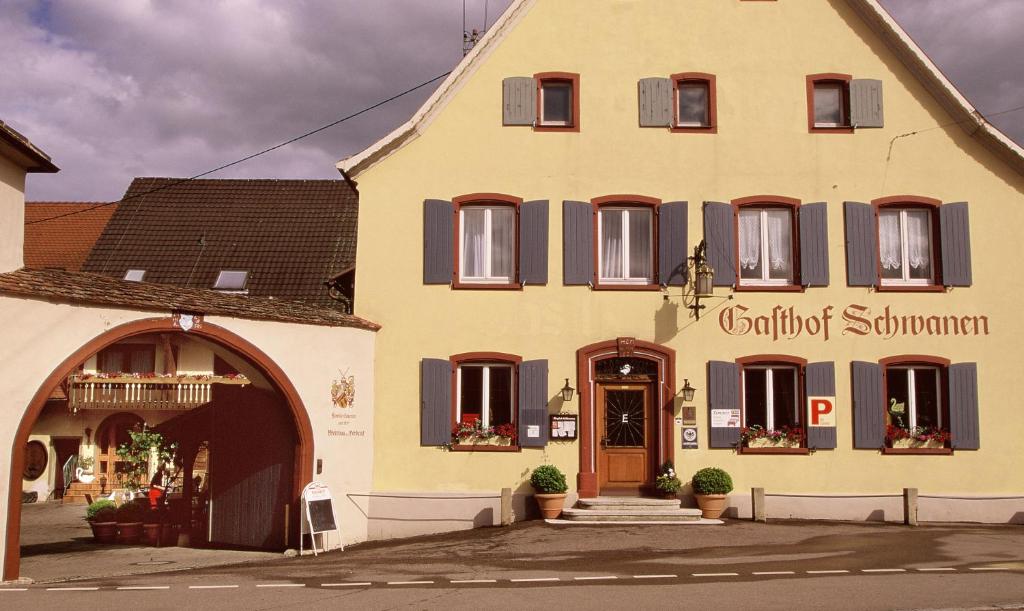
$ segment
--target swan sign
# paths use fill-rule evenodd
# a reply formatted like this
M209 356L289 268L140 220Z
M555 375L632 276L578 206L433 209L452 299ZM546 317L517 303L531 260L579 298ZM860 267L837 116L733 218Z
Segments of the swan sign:
M809 396L808 398L809 426L814 427L835 427L835 397Z

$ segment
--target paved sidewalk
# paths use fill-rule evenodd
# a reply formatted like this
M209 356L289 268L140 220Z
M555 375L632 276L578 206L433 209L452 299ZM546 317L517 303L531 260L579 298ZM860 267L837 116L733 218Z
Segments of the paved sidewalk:
M81 505L62 505L56 502L23 505L22 512L21 552L21 576L39 583L46 583L76 579L110 577L217 566L281 558L281 554L264 552L200 549L180 547L154 547L142 545L118 545L93 543L90 526L84 520L85 507Z

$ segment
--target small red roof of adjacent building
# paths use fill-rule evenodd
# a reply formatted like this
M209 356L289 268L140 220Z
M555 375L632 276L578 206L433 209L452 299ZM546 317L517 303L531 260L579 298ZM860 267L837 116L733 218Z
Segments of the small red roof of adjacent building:
M117 208L117 203L89 202L25 202L25 235L24 258L26 267L37 269L61 269L71 271L80 271L87 257Z

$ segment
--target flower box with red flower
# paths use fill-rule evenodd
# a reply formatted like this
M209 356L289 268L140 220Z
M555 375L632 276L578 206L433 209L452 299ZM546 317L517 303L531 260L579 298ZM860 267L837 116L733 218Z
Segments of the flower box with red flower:
M517 432L514 424L508 423L495 426L484 427L481 420L476 417L464 417L462 422L453 426L452 437L452 446L514 446Z
M936 427L921 427L905 428L894 425L888 425L886 432L886 445L892 448L915 448L934 449L945 448L950 438L950 432Z
M794 427L784 426L780 429L766 429L758 425L752 425L741 430L741 445L750 448L801 448L803 444L804 433L802 427Z

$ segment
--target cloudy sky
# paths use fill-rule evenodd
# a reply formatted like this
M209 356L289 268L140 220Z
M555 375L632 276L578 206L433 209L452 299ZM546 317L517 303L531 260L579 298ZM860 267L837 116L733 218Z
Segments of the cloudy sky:
M30 175L27 196L31 200L116 201L134 176L189 176L227 163L359 110L451 69L461 57L463 0L0 0L0 117L49 153L63 170L57 175ZM881 0L885 6L984 114L1024 106L1024 0ZM213 177L338 178L332 165L341 157L355 153L406 120L431 90L426 88L361 117ZM486 7L491 24L511 0L466 0L470 27L481 27ZM1024 142L1024 110L991 119L1017 142Z

